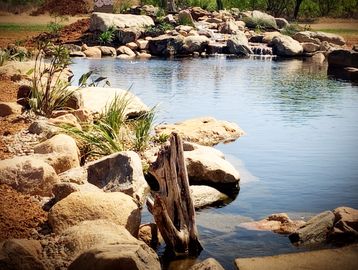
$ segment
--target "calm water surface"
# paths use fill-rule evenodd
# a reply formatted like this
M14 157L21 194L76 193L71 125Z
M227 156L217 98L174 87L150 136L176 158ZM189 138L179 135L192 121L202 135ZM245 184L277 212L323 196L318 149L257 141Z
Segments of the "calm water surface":
M241 173L240 193L232 203L222 208L207 208L198 213L198 225L205 250L201 255L201 259L210 256L217 258L228 269L233 269L233 258L266 255L297 251L286 237L267 232L248 231L238 226L243 221L260 219L272 213L287 212L293 218L308 217L316 213L343 205L358 208L358 87L349 83L327 79L326 67L300 60L275 61L268 59L229 59L222 56L203 59L184 59L166 60L154 59L147 61L122 61L114 59L91 60L85 59L77 59L72 67L77 80L82 73L92 69L99 75L108 77L113 87L128 88L150 106L159 105L158 123L165 122L170 123L201 116L212 116L218 119L234 121L248 134L233 143L217 146ZM186 269L188 261L182 262L178 261L167 267L174 269Z

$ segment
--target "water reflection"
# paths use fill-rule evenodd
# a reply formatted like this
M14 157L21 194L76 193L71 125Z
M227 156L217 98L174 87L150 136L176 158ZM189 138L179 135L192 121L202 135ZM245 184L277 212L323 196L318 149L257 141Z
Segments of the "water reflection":
M287 238L270 233L247 231L237 226L242 218L257 220L276 212L303 213L316 213L343 205L358 208L358 135L358 88L349 83L327 79L327 65L298 60L276 61L272 59L227 59L221 56L203 59L182 59L139 61L122 61L115 59L96 60L78 59L72 68L77 78L83 73L91 69L103 76L107 76L115 87L127 88L134 83L131 91L138 95L150 106L161 103L157 122L175 122L194 117L207 115L238 123L248 134L231 144L217 146L238 169L243 169L240 195L230 205L217 209L205 209L198 214L198 226L205 249L200 257L213 256L233 270L233 258L296 251Z

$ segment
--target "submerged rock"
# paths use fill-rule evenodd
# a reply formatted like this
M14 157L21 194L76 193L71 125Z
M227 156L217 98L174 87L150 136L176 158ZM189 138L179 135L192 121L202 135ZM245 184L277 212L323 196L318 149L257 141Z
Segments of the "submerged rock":
M299 220L291 220L286 213L281 213L277 214L273 214L264 219L259 221L255 221L251 222L241 223L240 226L241 227L251 230L255 230L272 231L276 233L283 234L290 234L294 232L299 228L305 224L305 221Z
M224 270L224 269L218 261L213 258L209 258L201 262L197 263L188 269L191 270Z
M290 234L289 238L291 241L293 243L301 245L301 244L306 245L326 242L328 236L334 225L335 216L332 211L326 211L319 214L312 218L304 225L294 232L295 233Z
M202 185L191 185L190 188L192 198L194 205L195 208L200 208L211 205L215 203L224 201L228 199L227 195L211 187Z

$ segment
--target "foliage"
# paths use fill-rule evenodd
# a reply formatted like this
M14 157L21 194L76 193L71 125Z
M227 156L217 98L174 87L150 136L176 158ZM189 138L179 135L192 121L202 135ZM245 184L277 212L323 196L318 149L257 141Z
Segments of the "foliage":
M171 136L168 134L162 133L154 137L154 142L161 144L165 143L169 138Z
M47 31L48 29L47 25L41 24L29 24L11 23L0 23L0 32L36 32L34 31L40 32Z
M144 150L147 146L150 138L150 131L152 131L155 114L155 109L153 108L148 112L144 114L138 118L133 122L135 137L133 146L135 151L140 151Z
M182 16L180 17L179 18L179 22L178 20L179 25L181 25L194 26L190 17L188 16Z
M108 155L119 151L128 150L142 151L147 147L151 137L150 133L152 129L155 115L154 108L148 112L135 119L127 119L126 114L126 110L131 100L129 94L119 96L115 96L113 100L109 103L108 103L103 112L93 124L84 124L81 130L75 127L65 127L65 131L76 139L81 149L82 154L86 159L90 156L99 156Z
M56 15L52 17L55 19L47 24L47 28L50 34L57 35L59 35L60 32L64 26L63 25L64 22L69 20L68 19L67 17L60 16L56 16Z
M158 36L164 34L167 30L171 30L175 28L170 24L165 22L159 22L161 23L154 25L156 26L147 26L145 29L145 35L147 36L151 36L153 37Z
M122 0L120 1L114 1L113 8L113 12L117 14L119 13L123 13L127 10L132 6L132 1L130 0Z
M68 50L62 46L54 46L46 42L39 43L39 52L36 57L34 68L28 72L28 75L33 74L31 94L29 102L32 111L45 116L50 117L53 111L59 109L63 109L67 101L69 100L76 90L69 90L70 82L66 82L61 79L61 75L71 62ZM45 63L44 58L45 51L51 51L52 57L48 65Z
M24 61L27 57L27 55L25 51L19 50L17 51L15 46L15 49L11 50L11 49L0 50L0 66L6 65L5 64L9 61Z
M258 30L269 29L273 29L277 28L277 27L276 23L271 21L272 20L268 20L261 18L257 18L247 17L242 20L246 23L246 25L247 27Z
M300 31L307 30L305 29L298 24L296 23L292 23L289 25L284 27L281 31L281 33L285 35L292 36L296 33Z
M113 27L109 27L106 31L103 32L99 35L98 39L101 44L110 44L112 43L115 36L114 31L115 33L115 28Z

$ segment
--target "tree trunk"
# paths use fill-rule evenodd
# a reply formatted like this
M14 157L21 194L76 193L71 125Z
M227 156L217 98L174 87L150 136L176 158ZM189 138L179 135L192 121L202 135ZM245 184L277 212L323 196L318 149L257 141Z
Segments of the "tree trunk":
M159 189L155 194L154 201L150 208L159 229L166 243L167 247L171 248L176 254L198 254L202 249L198 236L195 219L195 210L190 193L188 176L183 153L183 145L179 134L173 133L170 139L170 144L162 148L155 163L153 163L149 170L150 174L158 181Z
M297 18L299 11L300 6L303 0L296 0L294 11L294 19L298 19Z

